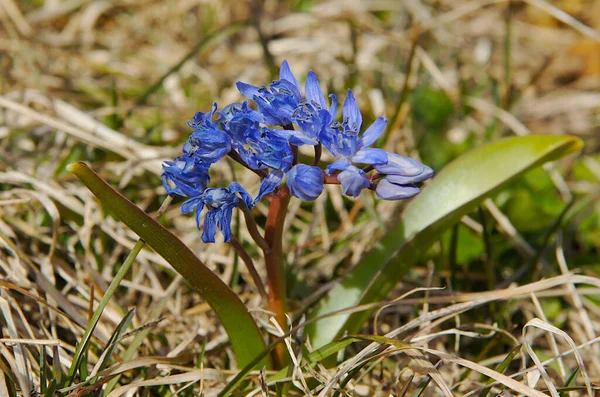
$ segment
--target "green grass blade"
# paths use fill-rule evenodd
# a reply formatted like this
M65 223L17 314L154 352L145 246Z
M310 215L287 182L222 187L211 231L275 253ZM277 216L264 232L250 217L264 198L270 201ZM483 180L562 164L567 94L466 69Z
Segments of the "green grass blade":
M574 387L580 370L578 366L569 376L565 383L565 388L569 388ZM569 396L569 392L567 391L563 391L559 393L561 397L567 397Z
M504 373L517 354L521 351L522 345L519 345L512 349L502 362L496 367L496 371L500 373ZM487 397L492 388L491 383L494 383L493 379L488 381L489 386L483 389L479 396L480 397Z
M100 201L104 207L122 221L145 241L191 284L215 311L228 335L238 363L243 368L265 349L265 343L256 324L245 306L239 298L227 285L202 262L195 255L184 243L136 206L107 184L84 163L79 162L70 165L68 169L76 175ZM264 359L258 365L269 365L268 359Z
M417 389L413 392L412 397L420 397L431 382L432 380L431 376L427 375L421 382L417 387Z
M118 345L121 338L125 333L129 327L133 319L135 312L135 307L130 309L118 325L113 333L106 346L105 350L102 354L102 360L97 372L101 371L106 368L110 360L113 353ZM91 381L91 383L95 383L97 379L96 375Z
M45 393L47 388L47 378L46 376L48 372L46 354L46 346L41 346L40 357L39 356L40 378L40 393L42 396L46 394Z
M67 375L64 386L69 386L73 381L86 352L93 333L100 318L105 308L123 279L129 270L135 259L145 244L141 240L137 242L112 280L104 295L99 303L90 320L82 338L77 345L71 366Z
M531 168L580 150L582 146L581 139L565 136L523 136L503 139L470 151L456 159L442 170L420 194L407 207L400 221L363 259L341 283L331 290L312 315L318 316L354 306L383 300L424 250L440 237L442 233L479 205L482 201ZM329 317L307 327L307 331L314 346L318 348L341 336L343 332L356 333L371 313L367 311L350 315L346 314Z

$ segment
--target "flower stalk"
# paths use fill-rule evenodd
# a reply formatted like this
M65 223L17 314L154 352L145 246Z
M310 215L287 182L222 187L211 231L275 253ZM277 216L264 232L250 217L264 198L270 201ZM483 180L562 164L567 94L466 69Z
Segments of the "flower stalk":
M243 247L240 241L233 235L230 242L232 246L244 263L254 282L262 298L267 302L269 298L263 283L251 257Z
M270 205L266 223L265 234L265 239L268 243L270 247L270 251L264 251L265 262L266 266L269 290L269 310L274 313L277 322L285 332L288 328L286 315L287 307L286 282L284 257L282 243L283 245L283 231L284 223L290 197L290 193L288 187L284 186L270 197ZM284 367L287 361L287 357L285 345L281 344L274 349L272 359L276 368L280 368Z

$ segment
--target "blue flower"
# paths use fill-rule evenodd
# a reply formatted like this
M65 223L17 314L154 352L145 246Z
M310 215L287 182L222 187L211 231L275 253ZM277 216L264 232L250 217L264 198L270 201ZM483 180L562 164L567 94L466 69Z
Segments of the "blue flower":
M287 183L291 194L305 201L314 201L322 192L324 187L323 182L323 172L319 167L300 164L296 164L291 170L287 172Z
M196 156L202 159L203 162L210 164L217 162L231 151L231 140L212 120L217 107L214 103L212 110L207 113L198 112L187 124L194 130L183 147L183 154L190 156Z
M245 141L248 129L255 129L259 127L260 123L265 123L266 119L259 113L248 106L248 102L246 101L242 103L234 103L227 106L221 111L218 111L218 117L216 123L229 137L235 146Z
M348 167L338 174L338 180L342 186L343 193L349 196L358 197L363 189L370 187L370 182L365 176L365 172L357 167L350 164Z
M331 104L328 111L326 101L316 74L312 70L308 73L305 85L306 100L300 102L297 107L292 116L292 121L301 129L298 131L290 131L290 143L294 145L299 146L306 144L315 145L319 144L319 136L323 130L329 127L334 119L337 111L337 98L334 94L330 95L331 99Z
M405 185L420 182L430 178L433 174L433 170L429 167L420 163L414 159L394 153L386 152L388 161L384 164L377 164L373 166L380 174L385 175L390 182L397 184Z
M335 122L329 127L321 131L319 138L322 143L335 157L340 159L333 163L328 168L328 173L332 170L344 170L352 162L366 164L384 164L388 161L384 150L370 147L379 137L383 132L387 123L387 119L380 117L359 137L359 132L362 125L362 117L352 91L348 89L348 94L344 103L342 112L343 118L342 122Z
M228 188L207 188L201 195L192 198L184 202L181 207L181 211L185 214L196 210L196 221L198 228L200 228L201 212L206 205L207 211L204 220L204 226L201 238L204 243L215 242L215 238L217 227L221 230L225 242L229 242L231 238L231 222L233 210L239 203L238 192L248 208L252 208L252 198L242 186L236 182L232 182Z
M188 156L181 156L172 161L164 161L163 166L162 183L169 196L175 194L186 197L194 197L200 195L205 189L210 180L208 170L208 164L202 163L201 159ZM174 183L173 187L169 186L169 182Z
M259 87L241 82L236 83L238 90L246 97L253 100L256 104L258 110L264 117L268 124L286 127L292 124L292 116L299 102L302 100L301 89L300 85L292 73L286 60L284 60L280 69L280 79L273 82L267 86Z
M348 94L344 103L342 113L343 118L342 122L336 122L321 130L319 137L321 142L338 160L328 165L325 171L329 174L335 171L340 171L344 174L337 175L345 194L357 197L362 189L370 187L370 183L366 178L363 172L351 164L356 163L373 165L378 164L384 164L388 161L386 151L369 147L377 140L384 130L387 120L380 116L362 135L358 136L362 125L362 117L352 91L348 89Z
M336 123L337 97L332 94L329 106L314 72L309 70L302 97L302 88L290 69L286 60L282 62L279 79L266 86L259 87L241 82L236 83L240 92L256 104L256 111L247 102L231 104L218 112L216 103L208 113L197 112L188 124L193 130L183 147L183 155L163 164L162 184L170 195L176 194L189 198L180 206L183 213L195 212L197 225L200 229L203 209L207 208L202 236L203 242L214 242L216 233L220 228L226 242L231 240L231 221L233 209L239 205L241 198L249 209L264 197L276 191L285 179L291 195L306 201L314 201L323 192L325 178L330 183L340 183L344 194L358 198L363 189L374 189L379 197L388 200L397 200L414 196L420 191L414 184L432 177L433 170L415 160L379 149L370 147L384 131L388 119L379 116L361 135L362 116L353 93L350 89L342 107L342 120ZM228 155L263 177L257 196L254 200L239 183L233 182L226 188L206 188L210 181L209 166ZM298 146L316 145L313 165L298 164ZM337 159L323 171L318 166L321 153L321 144ZM355 164L368 164L368 170L359 169ZM370 177L365 174L374 169L378 172ZM335 177L324 176L335 172Z
M419 193L420 189L413 185L407 185L397 184L393 183L386 178L380 181L377 185L376 190L376 194L381 198L385 200L397 200L406 199L414 196Z
M386 176L377 184L376 193L380 198L387 200L397 200L409 198L419 193L420 189L413 184L430 178L433 174L433 170L429 167L411 158L394 153L387 152L388 161L384 164L374 165L374 168L381 174Z
M240 104L236 103L228 106L221 112L217 122L223 130L231 139L231 145L250 168L257 170L270 168L277 170L287 171L292 165L294 157L286 135L280 130L276 130L260 125L265 119L262 115L249 108L247 102Z
M254 199L253 203L254 205L262 199L266 195L274 191L279 185L283 179L284 173L280 170L275 170L269 174L262 180L260 188L256 198Z

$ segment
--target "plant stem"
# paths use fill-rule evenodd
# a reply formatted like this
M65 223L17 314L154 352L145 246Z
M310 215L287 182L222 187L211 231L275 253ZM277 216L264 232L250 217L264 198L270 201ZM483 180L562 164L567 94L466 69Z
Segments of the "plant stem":
M256 222L250 211L243 201L244 200L240 200L238 207L240 208L244 215L248 231L253 239L262 250L266 252L270 250L270 246L260 233L256 224Z
M283 230L284 222L290 197L289 189L285 185L271 197L269 210L266 223L265 232L265 239L268 243L270 247L270 251L264 251L269 290L269 310L273 312L277 321L283 330L287 332L286 305L286 282L282 243L283 239ZM285 345L281 344L273 350L273 363L276 368L282 368L286 365L287 357Z
M268 301L268 296L265 289L259 274L255 267L253 262L250 256L239 241L235 236L231 236L231 244L239 256L245 264L261 296L266 301Z
M319 163L321 158L322 152L322 146L319 142L319 144L314 146L314 150L315 154L314 156L314 160L312 164L313 166L317 166Z

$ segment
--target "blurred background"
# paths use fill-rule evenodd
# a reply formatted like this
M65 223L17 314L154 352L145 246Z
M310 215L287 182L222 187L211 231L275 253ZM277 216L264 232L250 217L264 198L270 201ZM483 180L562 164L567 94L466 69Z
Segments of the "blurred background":
M197 111L207 112L215 101L220 107L243 99L234 85L239 80L261 86L276 78L280 63L285 58L302 84L309 69L316 71L323 87L343 98L350 87L355 93L367 125L379 115L390 118L384 147L417 158L438 171L456 157L474 147L508 136L542 134L579 136L586 143L582 153L535 170L520 178L445 235L407 276L394 297L414 287L443 286L456 291L481 291L540 280L561 273L553 252L563 249L570 270L597 276L600 267L600 0L514 1L488 0L449 1L340 0L248 1L218 0L1 0L0 5L0 228L49 280L61 297L33 281L30 268L7 251L0 250L1 275L13 285L62 304L75 319L84 315L96 292L102 291L137 239L131 231L105 214L87 191L64 167L73 161L84 160L132 201L149 212L156 211L165 196L160 180L160 162L177 156L190 131L185 122ZM344 275L400 215L403 203L382 202L368 192L356 200L341 196L337 186L331 186L314 204L292 201L286 238L293 309L299 312L310 307L336 278ZM139 352L148 355L201 349L206 339L210 365L216 366L227 357L222 351L223 335L211 313L157 254L145 249L99 326L99 335L108 336L126 307L137 305L134 325L152 324L152 335ZM250 307L261 301L227 244L203 245L193 217L181 215L176 200L162 221L241 294ZM31 324L31 334L60 337L73 346L78 332L61 322L46 322L48 310L6 287L3 291L23 307ZM474 312L472 321L495 322L506 330L528 318L532 310L507 302L499 312ZM215 185L238 177L253 195L259 190L255 178L224 162L212 177ZM573 321L562 298L543 300L547 318L563 325ZM406 306L384 312L383 332L414 315L415 308ZM599 299L590 294L584 302L597 316ZM247 244L261 269L261 256ZM162 312L152 314L152 305L162 305ZM267 213L264 203L257 211Z

